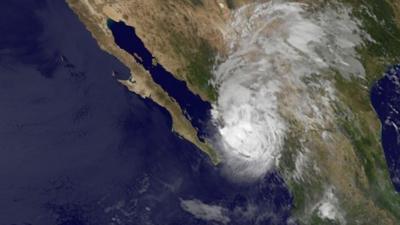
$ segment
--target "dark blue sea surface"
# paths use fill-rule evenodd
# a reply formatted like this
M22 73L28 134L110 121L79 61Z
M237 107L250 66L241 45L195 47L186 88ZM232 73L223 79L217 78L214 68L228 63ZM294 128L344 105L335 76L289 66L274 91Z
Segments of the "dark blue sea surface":
M400 193L400 63L389 68L384 75L384 77L377 82L373 87L371 91L371 98L372 104L380 119L382 125L382 129L381 133L382 137L382 143L391 178L396 190Z
M200 151L171 132L171 119L167 111L150 100L142 99L119 84L113 74L122 80L129 77L129 70L112 56L102 51L83 25L63 1L1 0L0 5L0 202L0 225L142 225L146 224L171 225L222 224L192 214L184 210L183 201L190 200L216 206L207 209L220 210L220 215L230 220L229 224L287 224L292 201L284 181L273 171L257 183L241 184L228 182Z
M112 32L117 45L132 55L136 61L142 65L151 75L154 81L158 84L180 105L186 116L190 120L192 124L198 131L200 137L205 137L207 134L210 118L211 104L206 101L204 101L197 95L190 91L185 82L177 79L159 63L153 65L154 57L141 40L136 34L134 27L130 27L123 22L117 22L109 19L107 25Z

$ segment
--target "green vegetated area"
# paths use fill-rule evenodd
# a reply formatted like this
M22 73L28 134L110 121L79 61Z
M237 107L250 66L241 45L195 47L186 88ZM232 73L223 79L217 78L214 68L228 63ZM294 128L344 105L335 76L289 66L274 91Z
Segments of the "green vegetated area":
M360 185L361 182L355 182L360 190L364 192L364 195L371 198L380 207L389 211L400 220L400 196L395 192L388 173L387 166L381 146L380 141L380 130L371 130L371 124L377 121L376 115L371 112L372 108L367 90L363 91L356 88L362 82L357 79L347 80L339 75L336 78L336 83L338 90L341 94L341 99L351 111L350 113L344 106L337 105L337 119L343 131L351 141L354 149L360 161L363 165L364 171L368 179L368 186Z
M302 151L298 148L302 145L301 141L304 129L303 125L295 120L289 118L288 122L289 128L289 132L285 139L283 148L285 150L280 159L279 168L280 173L286 178L285 180L290 189L293 199L293 216L298 220L299 224L310 224L310 210L320 198L323 194L326 181L325 179L314 172L311 165L306 165L301 175L302 179L299 176L298 180L292 179L293 176L296 171L296 159Z
M394 10L388 2L389 0L344 0L350 2L356 10L354 11L354 15L362 20L365 30L370 34L374 41L369 43L367 47L360 50L361 55L367 70L368 85L372 85L374 81L375 81L381 77L384 70L389 65L400 62L400 33L399 24L396 24ZM390 0L394 1L398 0Z
M236 5L234 0L226 0L226 3L229 9L234 9Z
M299 147L301 144L296 130L297 126L296 122L289 121L289 124L294 124L290 127L290 131L285 140L283 149L285 149L284 155L282 154L279 165L280 169L280 173L283 173L283 177L291 177L295 173L296 169L295 163L299 153ZM310 198L309 194L317 194L311 184L305 185L301 182L296 181L291 179L286 179L287 185L290 187L291 193L293 196L293 208L296 209L295 214L296 218L301 219L302 214L304 214L304 210L306 210L307 202L309 202ZM312 192L307 192L306 189L312 189Z
M184 0L187 1L197 6L199 5L203 5L203 4L202 0Z
M216 89L214 87L210 82L212 78L212 69L214 64L215 56L215 51L207 41L202 39L198 40L194 39L190 40L183 35L179 34L172 34L171 43L177 53L185 58L186 62L187 62L186 71L177 71L181 73L185 73L187 81L192 86L196 88L206 96L211 101L216 101L217 95Z
M369 90L376 80L382 77L385 70L389 65L400 62L400 31L399 26L395 21L394 11L388 2L384 0L342 0L345 2L352 3L354 10L353 14L362 21L363 27L371 36L374 41L368 42L367 45L359 49L361 59L366 69L367 76L366 80L360 79L346 79L339 75L335 76L336 86L341 97L341 99L351 112L346 112L346 108L339 106L337 108L338 121L345 134L350 138L357 155L362 163L369 182L368 187L360 187L360 190L364 191L365 196L370 196L379 207L388 211L400 221L400 196L395 191L390 179L386 163L380 141L380 134L379 125L376 130L372 130L372 125L378 121L377 115L373 111L370 101L369 94Z
M205 41L201 41L201 43L198 50L189 61L188 72L188 82L198 87L206 93L210 100L216 100L216 92L214 88L210 83L210 81L212 78L212 69L214 62L214 52L210 45Z
M340 222L338 221L332 220L325 218L324 219L320 217L316 214L313 214L312 219L311 217L311 221L309 225L340 225Z
M237 1L239 0L225 0L225 2L227 6L229 9L233 9L237 7ZM195 5L195 6L202 5L203 5L203 1L201 0L184 0L187 1Z

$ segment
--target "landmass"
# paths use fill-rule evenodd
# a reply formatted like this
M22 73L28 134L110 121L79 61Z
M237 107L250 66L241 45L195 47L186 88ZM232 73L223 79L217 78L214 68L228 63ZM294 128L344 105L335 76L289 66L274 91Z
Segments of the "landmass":
M209 82L211 78L211 71L215 55L214 51L222 51L223 47L221 33L209 27L218 27L218 23L222 24L223 18L227 16L227 8L220 6L216 1L210 1L206 3L194 1L170 1L166 2L157 0L149 1L86 1L70 0L68 3L97 41L100 47L116 57L130 69L132 75L130 80L120 80L121 84L125 85L129 90L143 97L150 98L168 110L171 115L173 123L173 130L181 136L194 144L200 149L209 155L213 163L217 164L219 160L217 154L208 143L200 141L195 130L188 119L184 117L182 110L174 100L154 82L149 74L125 52L114 43L113 37L107 26L108 18L117 21L123 21L128 25L135 27L137 33L155 57L158 63L160 63L179 79L186 80L189 88L206 100L213 101L216 97L215 91Z
M299 224L400 224L400 197L391 183L380 139L381 124L370 103L370 88L382 75L389 65L400 62L400 3L395 0L340 0L332 4L342 4L352 9L350 15L359 20L363 30L371 37L356 49L365 71L365 77L346 77L339 71L330 71L323 75L334 84L338 94L334 109L334 123L329 125L329 139L324 138L323 132L317 128L308 130L298 120L289 118L288 112L289 130L284 141L284 146L277 168L285 180L294 198L293 214ZM237 9L244 5L258 1L212 0L145 0L121 1L105 0L67 0L70 6L92 34L102 49L115 56L131 70L132 76L130 80L119 81L131 91L143 97L151 99L167 109L173 119L173 130L208 154L216 165L220 160L217 151L208 143L199 140L197 132L184 115L181 109L139 64L135 63L131 56L117 47L106 25L108 18L118 21L123 21L136 29L138 35L160 63L178 78L187 82L189 88L206 100L215 104L218 98L217 88L212 83L214 67L227 57L229 49L224 40L229 32L225 25ZM296 2L309 3L311 10L318 10L329 5L328 1L305 0ZM311 83L319 81L310 79Z

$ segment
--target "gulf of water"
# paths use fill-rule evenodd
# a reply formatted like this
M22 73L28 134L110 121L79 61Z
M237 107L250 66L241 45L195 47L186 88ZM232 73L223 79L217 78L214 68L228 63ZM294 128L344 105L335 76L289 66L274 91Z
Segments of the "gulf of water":
M388 68L382 79L376 82L371 91L371 101L374 108L378 115L382 125L381 136L382 143L391 178L396 190L400 193L400 64L396 64Z
M109 19L107 25L112 32L116 43L119 47L131 54L136 62L142 65L150 74L155 82L163 88L180 106L184 112L186 117L190 120L193 126L198 130L200 139L201 138L207 135L207 125L210 120L210 116L211 104L201 99L200 96L195 94L190 90L185 82L178 79L160 64L155 64L153 63L155 59L151 52L147 49L142 41L136 34L134 27L129 26L122 22L117 22Z
M223 208L222 214L231 220L231 224L286 224L291 210L292 199L283 180L273 171L263 179L253 184L235 184L228 182L200 151L191 144L171 133L171 118L167 111L150 100L141 98L120 85L112 75L117 74L118 79L129 79L129 70L112 56L102 51L83 25L63 1L43 0L2 0L0 4L0 200L0 225L106 225L115 224L138 225L218 224L218 222L203 220L185 211L181 206L182 200L196 200ZM209 106L198 107L202 110Z

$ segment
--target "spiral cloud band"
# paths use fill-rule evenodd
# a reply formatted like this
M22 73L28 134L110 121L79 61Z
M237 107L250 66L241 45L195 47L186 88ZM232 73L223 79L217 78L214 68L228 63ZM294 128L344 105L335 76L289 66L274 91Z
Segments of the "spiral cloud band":
M350 11L344 8L324 9L320 12L312 12L307 5L301 3L277 1L271 1L266 3L250 4L237 10L228 26L225 38L229 47L229 53L226 59L215 68L214 75L214 82L218 90L219 98L213 109L213 119L218 128L220 139L218 144L223 156L226 170L237 178L246 179L258 178L266 173L277 161L284 147L285 139L289 128L288 123L288 116L302 124L304 129L321 128L329 121L332 114L330 103L335 97L335 92L331 80L322 74L332 69L346 76L363 76L365 72L361 64L357 59L355 47L362 43L363 37L358 28L360 23L350 17ZM325 89L324 94L317 94L305 79L317 76L317 81L312 85Z

